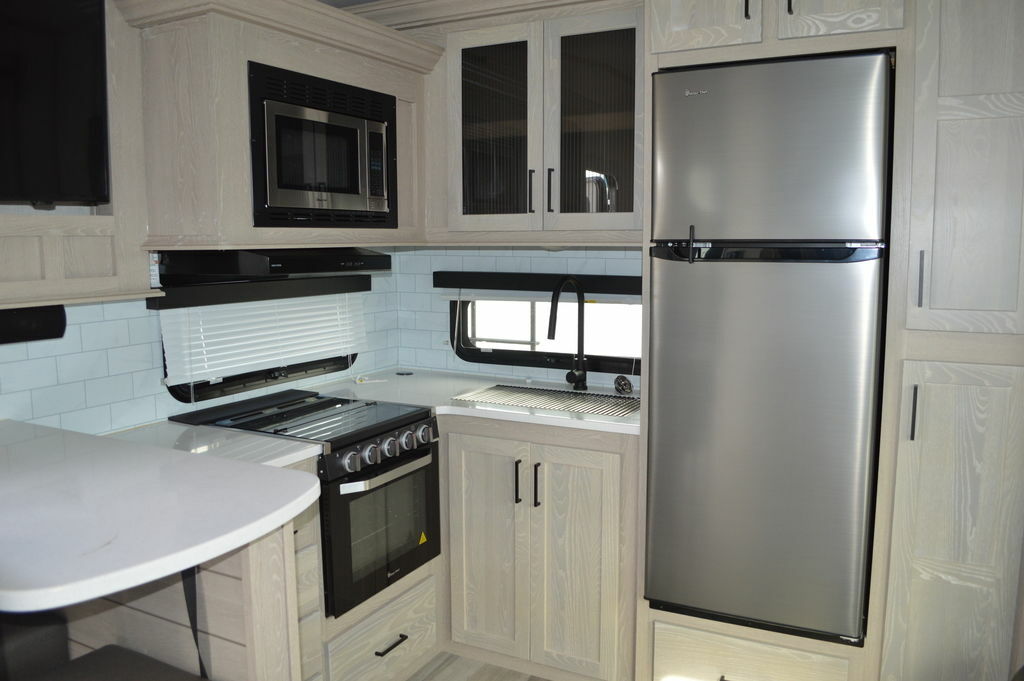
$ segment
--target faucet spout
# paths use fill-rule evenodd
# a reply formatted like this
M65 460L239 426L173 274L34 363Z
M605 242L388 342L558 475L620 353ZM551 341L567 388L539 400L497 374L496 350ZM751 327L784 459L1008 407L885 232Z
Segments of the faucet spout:
M550 310L547 338L553 340L555 336L558 303L562 291L569 283L576 289L578 314L577 331L577 351L573 369L566 374L566 381L571 384L574 390L587 390L587 385L584 364L584 294L581 283L572 275L567 275L560 279L553 292Z

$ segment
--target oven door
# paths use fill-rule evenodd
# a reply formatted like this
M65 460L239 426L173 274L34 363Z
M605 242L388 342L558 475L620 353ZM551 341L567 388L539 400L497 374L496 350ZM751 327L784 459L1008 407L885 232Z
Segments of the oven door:
M264 109L266 131L267 195L269 207L278 207L365 211L369 209L368 174L368 124L366 120L322 110L265 100Z
M324 483L320 500L324 558L325 602L327 613L337 617L438 555L440 551L440 534L437 443L418 449L416 458L404 458L399 465L368 478Z

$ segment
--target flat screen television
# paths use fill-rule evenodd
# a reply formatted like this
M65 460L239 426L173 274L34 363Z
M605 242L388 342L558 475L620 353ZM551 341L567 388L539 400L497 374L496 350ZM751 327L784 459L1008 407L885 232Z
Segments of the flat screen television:
M56 203L87 204L107 203L110 199L104 8L104 0L5 0L0 3L0 91L4 103L0 108L0 203L31 203L37 207L49 207Z

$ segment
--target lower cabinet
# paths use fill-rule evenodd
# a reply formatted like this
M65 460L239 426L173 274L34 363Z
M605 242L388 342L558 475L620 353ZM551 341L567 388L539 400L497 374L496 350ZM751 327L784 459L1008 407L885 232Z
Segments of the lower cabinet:
M436 597L435 578L431 575L382 607L377 612L349 630L333 639L326 645L327 667L331 680L389 681L395 678L396 672L435 647L437 641L436 618Z
M619 622L620 456L613 453L457 433L449 434L450 543L451 551L452 640L600 679L612 679L615 673Z
M1018 593L1024 532L1024 368L1014 367L913 361L905 363L900 443L898 451L892 543L881 680L886 681L1007 681L1017 669L1010 669L1015 615L1021 599Z
M848 677L848 660L690 628L656 621L654 625L654 647L653 680L677 679L689 681L719 681L724 678L730 681L845 681Z

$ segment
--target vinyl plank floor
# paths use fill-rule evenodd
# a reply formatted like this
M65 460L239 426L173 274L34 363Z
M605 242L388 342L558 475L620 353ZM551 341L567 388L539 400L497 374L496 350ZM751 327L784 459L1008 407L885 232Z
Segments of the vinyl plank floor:
M539 677L533 676L442 652L411 677L408 681L547 681Z

